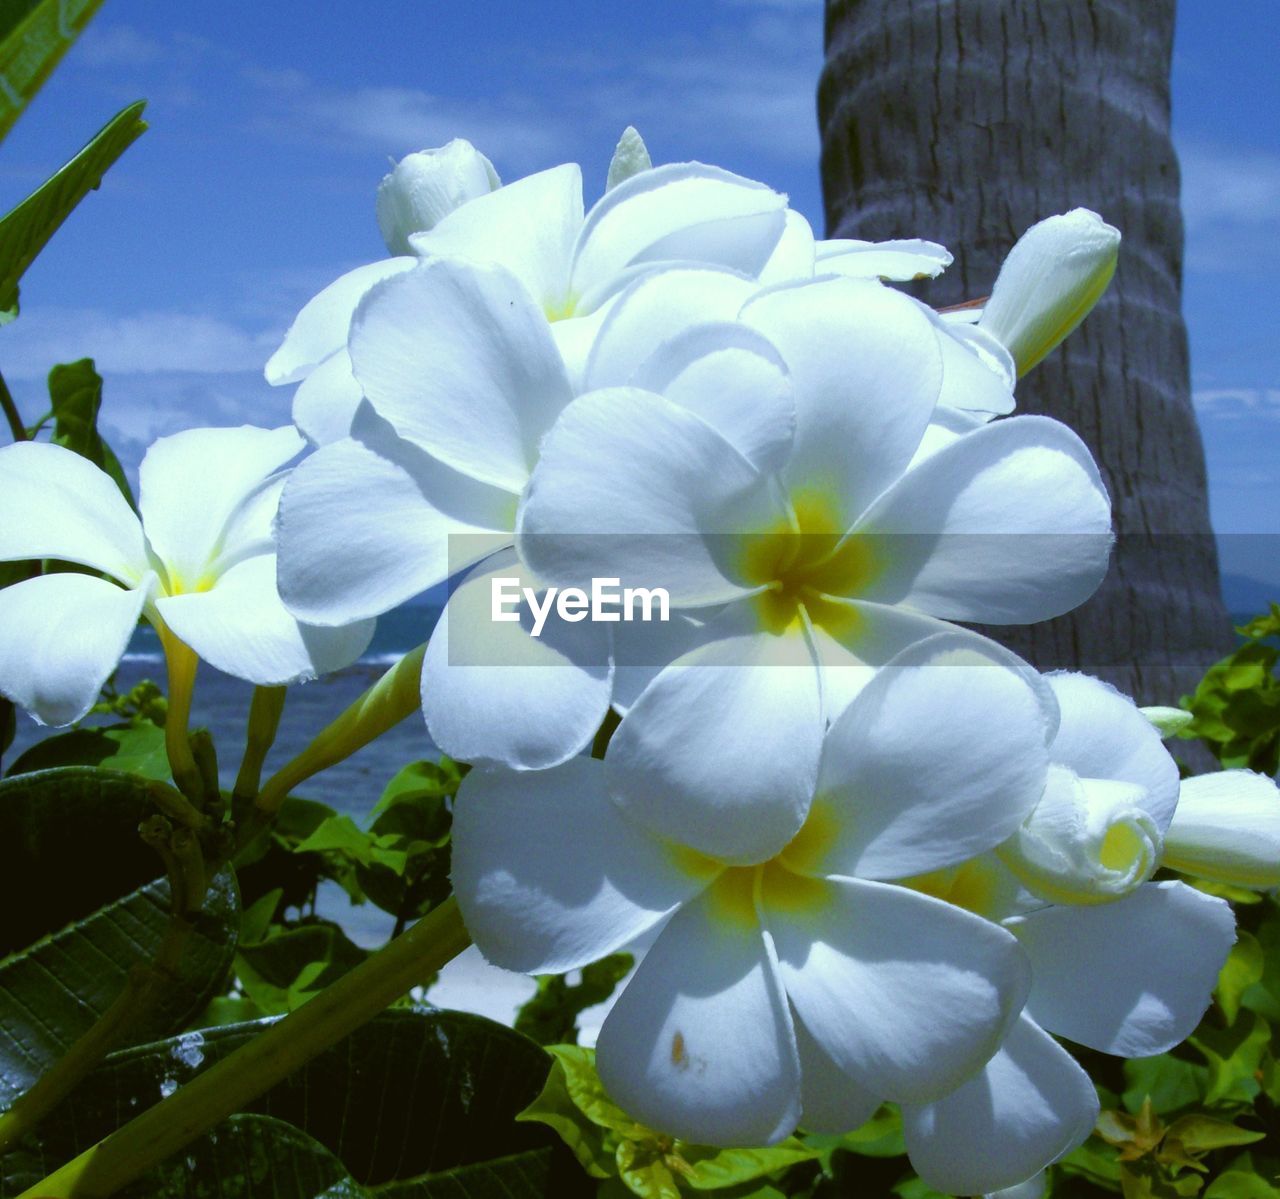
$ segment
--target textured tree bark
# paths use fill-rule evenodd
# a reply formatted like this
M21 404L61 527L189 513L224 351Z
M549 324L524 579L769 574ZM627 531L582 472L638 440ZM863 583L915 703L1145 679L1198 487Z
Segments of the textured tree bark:
M1209 525L1203 450L1190 399L1187 340L1180 309L1183 238L1178 168L1168 129L1174 0L826 0L827 59L818 93L824 191L830 235L875 239L919 235L947 244L957 262L918 293L935 307L987 295L1009 246L1036 220L1078 206L1092 207L1124 234L1119 264L1111 289L1079 330L1018 384L1019 411L1047 413L1067 423L1091 446L1111 492L1118 543L1108 578L1094 599L1074 613L1026 629L989 631L1043 668L1070 667L1097 673L1144 703L1174 702L1232 642Z

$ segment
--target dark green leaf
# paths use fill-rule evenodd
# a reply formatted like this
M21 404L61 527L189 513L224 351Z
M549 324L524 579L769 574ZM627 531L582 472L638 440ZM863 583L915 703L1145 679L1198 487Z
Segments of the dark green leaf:
M117 457L101 436L97 424L102 397L102 380L96 371L93 359L85 358L72 363L55 365L48 375L48 386L55 425L52 441L83 456L110 476L131 506L135 506L131 488Z
M103 0L8 0L0 9L0 74L6 86L0 88L0 141L4 137L35 94L101 4Z
M0 783L0 906L4 914L4 950L10 954L0 966L0 1106L6 1106L80 1036L123 990L131 966L151 959L163 936L169 917L167 882L149 882L160 862L136 835L138 820L151 809L144 784L125 774L74 767L19 776ZM239 916L234 879L226 872L217 878L183 955L179 980L130 1035L147 1040L182 1027L223 986L233 953Z
M55 735L33 745L17 758L7 772L10 777L57 767L77 765L106 767L167 782L171 777L163 730L150 723L142 723L78 729Z
M536 1046L509 1030L478 1017L452 1012L391 1012L365 1026L255 1101L250 1113L234 1117L122 1193L141 1199L249 1199L319 1199L320 1195L388 1199L526 1199L589 1197L595 1189L545 1128L515 1122L514 1116L538 1092L548 1059ZM209 1030L115 1055L68 1101L69 1116L40 1131L45 1138L36 1156L4 1158L3 1174L9 1185L33 1180L183 1084L196 1072L248 1042L260 1029L259 1024Z
M98 187L105 172L147 127L140 117L146 102L139 101L121 111L72 159L53 176L0 220L0 323L17 315L19 281L49 239L89 191ZM59 5L50 0L39 8L48 8L56 15ZM0 60L0 73L6 68Z
M1207 1067L1165 1054L1158 1056L1128 1060L1122 1064L1127 1086L1121 1100L1128 1111L1136 1113L1141 1109L1145 1098L1150 1097L1153 1109L1160 1114L1173 1112L1200 1102L1209 1086Z
M235 971L246 994L264 1014L284 1014L300 1006L326 986L366 959L367 952L354 945L337 925L317 921L286 929L275 928L270 936L256 944L243 944L236 956Z
M568 975L543 975L537 977L537 991L519 1010L515 1023L516 1029L543 1045L575 1043L577 1039L577 1019L581 1012L608 999L635 962L629 954L617 953L583 967L578 982L570 984Z

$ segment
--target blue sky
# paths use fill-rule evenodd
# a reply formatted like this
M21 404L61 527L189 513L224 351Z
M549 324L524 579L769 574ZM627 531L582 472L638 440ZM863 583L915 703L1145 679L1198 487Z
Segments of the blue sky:
M505 179L570 159L583 163L589 195L601 187L612 145L627 122L641 128L658 162L699 157L779 187L821 228L814 90L821 61L821 0L651 0L643 5L496 0L447 4L392 0L361 6L225 0L217 5L177 5L154 0L110 0L0 150L0 207L20 200L123 104L145 96L151 128L65 226L23 281L23 316L0 333L0 366L28 416L37 414L46 369L56 361L92 354L107 378L105 423L129 461L155 436L194 424L286 422L291 389L267 388L260 367L303 301L340 272L385 254L373 216L373 192L391 157L465 135L489 154ZM1280 338L1276 333L1276 278L1280 263L1279 7L1274 0L1181 0L1174 74L1174 125L1182 163L1188 236L1185 305L1192 343L1193 387L1208 455L1214 524L1220 533L1280 533ZM1280 560L1262 561L1258 539L1226 538L1225 567L1280 581Z

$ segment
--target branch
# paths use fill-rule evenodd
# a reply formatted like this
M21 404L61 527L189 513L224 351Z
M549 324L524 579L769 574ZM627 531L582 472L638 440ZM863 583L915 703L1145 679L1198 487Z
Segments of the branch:
M15 442L28 440L28 434L14 400L1 373L0 375L0 406L3 410Z

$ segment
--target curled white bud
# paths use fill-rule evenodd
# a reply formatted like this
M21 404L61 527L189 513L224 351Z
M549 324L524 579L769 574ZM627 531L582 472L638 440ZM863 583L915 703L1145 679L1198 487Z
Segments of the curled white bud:
M1141 713L1157 731L1163 740L1168 740L1192 722L1193 714L1183 709L1164 706L1149 706L1140 708Z
M1089 209L1080 208L1044 220L1031 227L1015 244L1002 265L989 300L980 317L979 326L997 338L1014 356L1020 376L1030 370L1078 326L1107 288L1116 268L1121 234Z
M1145 807L1146 789L1137 783L1080 777L1067 767L1052 764L1043 797L1016 833L995 852L1029 890L1050 902L1068 904L1104 903L1120 899L1148 880L1160 862L1162 839L1159 827Z
M1179 871L1214 881L1258 889L1280 887L1280 789L1271 778L1246 770L1230 770L1183 780L1174 817L1166 833L1163 864Z
M409 154L393 167L379 185L376 200L377 221L391 255L405 255L413 252L408 239L412 234L430 230L443 218L466 202L500 188L501 182L490 161L465 139L454 139L442 147Z
M620 183L634 175L651 168L652 162L646 146L641 136L633 126L628 126L623 132L615 149L607 174L606 191L611 190Z

